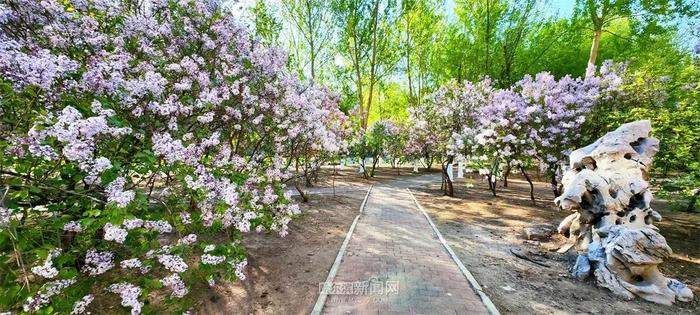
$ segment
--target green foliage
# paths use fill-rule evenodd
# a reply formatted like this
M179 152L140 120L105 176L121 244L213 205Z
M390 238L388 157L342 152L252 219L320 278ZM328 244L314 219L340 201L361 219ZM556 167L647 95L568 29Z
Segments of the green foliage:
M255 5L251 10L251 12L254 18L254 26L256 35L263 39L266 44L273 44L277 43L282 26L281 22L270 12L270 9L264 0L256 0Z

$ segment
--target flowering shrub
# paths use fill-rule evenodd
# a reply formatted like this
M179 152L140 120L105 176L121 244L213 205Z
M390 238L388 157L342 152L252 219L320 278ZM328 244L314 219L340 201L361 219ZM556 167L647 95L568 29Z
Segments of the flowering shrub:
M353 140L349 147L348 155L359 160L360 166L360 170L365 178L374 176L375 169L380 157L386 156L389 140L399 133L399 129L394 122L387 120L381 120L369 125L366 131L360 128L354 130ZM371 171L367 172L365 163L367 158L372 158L372 166Z
M411 110L412 128L408 147L410 151L431 150L431 155L444 155L443 170L455 159L466 160L480 168L480 173L485 176L494 195L496 194L496 179L499 175L501 165L520 168L524 173L523 165L528 161L536 161L548 170L556 185L556 171L580 136L579 131L594 104L609 97L623 83L619 73L624 70L622 66L606 62L600 69L600 75L574 79L568 76L556 80L550 73L540 73L533 77L527 76L508 89L495 89L488 78L477 83L465 82L461 84L450 82L427 97L421 105ZM442 176L447 185L448 194L452 195L451 182L447 176Z
M408 136L407 127L403 124L397 124L392 122L393 126L394 125L390 134L386 139L384 146L384 150L385 158L389 160L392 168L397 168L397 172L399 172L398 168L402 163L406 161L406 155L405 150L406 144L408 140Z
M290 112L290 119L294 119L295 125L289 134L288 141L284 142L283 155L289 157L288 162L293 163L295 171L295 186L304 201L308 201L308 197L304 192L299 183L299 179L303 178L307 187L312 187L312 178L316 178L317 172L324 163L333 158L340 152L346 152L348 148L343 139L349 137L351 130L351 122L339 108L339 95L329 92L325 87L311 86L306 90L304 94L300 94L291 100L296 102L296 106L304 107L310 102L320 109L310 113L301 111Z
M437 158L442 165L443 175L443 182L446 186L448 195L452 195L452 184L447 172L447 165L453 162L459 148L464 148L464 143L457 136L476 127L476 111L486 105L492 89L490 80L485 80L475 84L467 81L460 83L452 80L427 97L418 105L409 110L409 138L406 150L407 154L423 158L430 169L433 160Z
M297 176L288 170L292 162L340 151L347 119L337 108L337 97L320 87L307 87L285 71L286 55L276 48L264 47L214 1L107 1L101 0L47 1L9 0L0 5L0 181L0 271L0 310L34 312L84 313L96 303L105 306L116 299L133 314L165 307L146 302L157 291L171 297L173 311L188 309L189 303L179 302L193 282L244 279L245 251L237 241L250 231L275 231L284 237L288 223L300 208L290 200L283 182Z

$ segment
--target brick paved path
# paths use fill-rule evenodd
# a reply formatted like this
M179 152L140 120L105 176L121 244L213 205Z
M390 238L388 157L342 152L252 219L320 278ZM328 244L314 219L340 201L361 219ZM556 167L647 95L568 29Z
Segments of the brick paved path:
M331 293L326 300L323 313L330 314L488 314L487 310L464 276L438 239L426 219L417 207L409 193L396 185L377 186L372 190L363 213L358 222L334 280L335 289L341 289L340 294ZM386 291L388 285L398 284L398 293ZM374 287L374 293L369 289L378 284L385 291L378 295L379 287Z

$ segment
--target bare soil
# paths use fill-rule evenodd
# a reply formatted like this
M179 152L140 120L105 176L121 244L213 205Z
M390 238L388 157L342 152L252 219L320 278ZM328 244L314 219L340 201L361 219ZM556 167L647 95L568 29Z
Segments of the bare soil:
M329 195L318 196L314 195L308 203L300 203L303 215L290 223L289 235L283 238L276 234L253 234L241 243L248 249L249 254L246 280L233 283L221 283L194 293L199 295L200 302L196 309L198 314L308 314L314 306L319 292L318 287L325 279L352 221L359 212L360 205L365 195L362 190L335 196Z
M676 254L661 265L662 272L691 286L696 296L694 301L669 307L646 302L642 300L624 301L589 281L576 281L569 276L568 269L575 258L575 253L559 254L555 252L566 240L557 234L543 242L526 240L522 234L525 227L546 226L553 228L569 213L558 211L553 205L548 183L536 182L536 206L529 200L529 187L523 179L512 177L507 188L499 187L498 197L493 197L485 184L478 179L470 178L455 182L455 198L443 196L439 180L429 186L413 189L414 193L463 262L474 275L503 314L700 314L700 215L670 211L666 202L659 201L652 204L665 218L657 225ZM195 291L200 301L196 308L198 314L309 314L318 296L318 284L324 281L351 222L357 214L365 191L358 190L336 194L312 195L309 203L300 203L304 215L290 224L290 234L284 239L275 234L252 235L243 242L249 252L248 279L237 283L225 283ZM365 179L352 168L336 168L335 187L375 184L405 176L414 176L411 168L393 169L386 167L377 170L374 178ZM333 169L324 168L314 186L320 188L333 186ZM510 250L522 253L547 267L515 257ZM465 182L473 183L474 188L465 188Z
M429 170L420 167L420 173L413 173L413 167L400 167L396 168L384 167L379 167L375 169L374 176L365 178L363 175L357 172L357 166L337 166L335 169L335 179L333 175L334 170L332 166L326 166L319 171L318 181L313 183L312 187L332 187L334 180L336 187L361 184L376 184L381 183L401 177L408 177L426 174L428 172L440 172L440 170L434 168Z
M561 235L554 235L546 241L527 241L523 235L523 228L545 226L555 229L559 222L570 213L558 211L552 202L552 194L548 184L540 182L535 185L536 206L529 200L529 185L523 180L515 178L509 180L509 188L499 187L498 197L492 196L485 182L478 179L470 178L455 183L455 198L447 197L440 190L440 182L414 191L416 197L430 214L441 232L502 313L511 314L700 314L700 215L668 211L665 202L656 202L651 205L665 217L657 226L675 252L674 256L661 265L661 271L668 276L689 284L696 297L691 303L678 303L673 306L663 306L638 299L631 301L624 301L604 289L596 287L592 281L578 281L569 277L568 270L576 255L574 249L563 255L556 252L566 241ZM511 250L540 263L536 263L516 257ZM465 182L473 183L474 188L466 188Z

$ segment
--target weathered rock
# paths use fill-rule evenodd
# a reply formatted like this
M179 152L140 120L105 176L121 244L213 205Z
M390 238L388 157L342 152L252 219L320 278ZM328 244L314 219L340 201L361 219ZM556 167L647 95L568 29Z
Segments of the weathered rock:
M531 240L536 240L541 241L548 240L554 232L552 228L548 226L537 226L533 227L528 227L523 229L523 233L526 239Z
M590 261L588 257L584 255L578 255L576 262L572 268L572 276L579 279L585 279L590 275L591 271L591 266Z
M632 299L637 296L649 301L669 305L676 301L690 301L693 297L692 291L681 282L664 277L658 270L658 265L673 252L653 223L662 219L660 214L650 207L652 196L648 181L652 159L658 150L659 140L650 137L651 125L649 121L637 121L623 125L616 130L607 134L590 145L572 152L570 156L570 164L563 176L564 193L554 201L558 206L574 213L563 220L557 230L574 243L579 255L572 269L572 276L583 279L593 273L598 285L607 288L623 299Z

